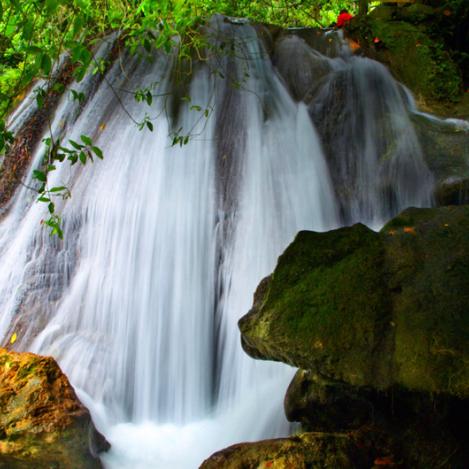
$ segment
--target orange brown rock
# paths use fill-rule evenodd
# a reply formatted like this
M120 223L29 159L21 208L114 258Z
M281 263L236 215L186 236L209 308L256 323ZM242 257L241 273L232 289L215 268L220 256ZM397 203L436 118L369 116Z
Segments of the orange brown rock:
M68 380L52 357L44 357L29 353L16 353L0 348L0 467L7 467L13 469L28 466L38 468L98 468L102 466L95 453L108 449L109 445L95 429L88 410L81 404ZM90 436L94 443L94 447L90 449Z

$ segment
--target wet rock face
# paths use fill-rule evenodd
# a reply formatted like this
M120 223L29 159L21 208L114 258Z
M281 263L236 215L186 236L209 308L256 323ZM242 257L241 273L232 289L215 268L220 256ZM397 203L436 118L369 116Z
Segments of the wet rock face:
M469 204L469 131L460 128L447 122L430 120L416 114L413 118L413 122L417 131L424 155L429 168L435 177L435 201L438 206L451 205Z
M305 41L295 35L286 35L279 38L276 43L273 60L276 65L279 72L295 100L309 102L311 98L312 87L316 86L317 82L331 71L331 66L327 58L307 45Z
M368 386L381 390L396 386L412 391L443 393L462 398L469 398L468 340L469 336L469 290L467 281L469 270L469 206L433 209L408 209L389 223L378 234L361 225L323 233L301 232L280 258L276 269L267 283L262 284L253 308L239 323L243 346L247 353L256 358L279 360L304 369L308 369L330 380L339 381L355 386Z
M375 459L379 458L383 455L392 455L392 461L406 464L400 467L435 467L436 461L446 462L442 467L465 467L469 459L469 453L464 436L469 407L468 401L444 394L435 394L407 391L399 387L381 391L368 387L361 388L334 381L328 381L307 370L298 370L287 391L285 398L285 412L289 420L301 422L303 429L309 431L346 432L356 432L360 431Z
M40 468L97 468L101 467L97 454L108 449L109 445L102 435L97 432L88 411L79 401L72 387L53 358L40 356L29 353L15 353L0 348L0 468L7 467L11 469L29 467Z

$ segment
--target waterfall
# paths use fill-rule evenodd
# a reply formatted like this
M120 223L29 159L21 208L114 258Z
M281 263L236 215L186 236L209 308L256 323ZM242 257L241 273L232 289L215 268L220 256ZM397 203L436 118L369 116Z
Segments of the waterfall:
M53 238L40 226L47 213L28 188L20 187L0 226L0 337L6 343L14 330L18 336L17 348L55 356L113 448L102 459L107 468L194 468L213 451L236 442L286 435L290 431L282 410L282 398L294 370L282 364L254 361L242 352L236 321L249 310L255 288L263 277L273 272L277 258L299 230L329 230L344 222L364 221L374 225L405 205L430 205L431 182L398 85L376 63L360 58L328 57L310 48L308 52L324 63L311 100L296 100L275 66L255 28L248 24L233 24L220 17L213 19L211 40L214 51L226 43L231 53L214 55L206 63L196 64L187 83L175 84L173 56L156 53L152 62L124 56L113 64L101 85L89 80L72 88L86 91L88 98L83 106L64 95L55 112L51 126L54 136L78 140L82 134L90 135L105 154L104 160L83 167L62 165L52 174L52 184L69 186L73 197L57 203L63 217L64 241ZM136 103L130 90L148 88L161 97L187 93L191 100L155 99L151 106ZM374 80L389 91L372 105L359 107L369 88L365 81ZM331 110L334 89L340 81L349 97L338 120ZM146 116L159 116L153 132L138 130L128 116L140 121ZM174 130L193 134L187 144L171 146ZM44 148L39 144L29 171L41 165ZM342 198L337 188L349 184L350 198ZM395 139L387 138L384 149L382 123ZM15 121L29 109L25 106L14 114ZM111 46L106 43L100 53L106 54Z

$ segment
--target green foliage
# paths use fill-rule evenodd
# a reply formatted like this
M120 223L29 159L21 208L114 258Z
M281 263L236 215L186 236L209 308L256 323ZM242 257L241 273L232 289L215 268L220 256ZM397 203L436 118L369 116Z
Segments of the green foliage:
M79 161L83 166L89 161L93 162L95 156L100 159L104 157L101 149L95 146L91 138L85 135L80 135L80 142L70 139L68 140L69 147L63 146L59 140L54 140L50 137L43 139L46 148L42 168L33 170L33 179L37 181L39 185L36 190L38 194L37 201L47 204L50 217L43 222L51 229L51 235L56 235L60 238L64 237L61 227L61 217L56 213L54 200L58 198L65 200L71 196L69 189L65 186L57 186L49 187L48 182L48 174L52 171L56 170L56 163L66 160L73 166Z

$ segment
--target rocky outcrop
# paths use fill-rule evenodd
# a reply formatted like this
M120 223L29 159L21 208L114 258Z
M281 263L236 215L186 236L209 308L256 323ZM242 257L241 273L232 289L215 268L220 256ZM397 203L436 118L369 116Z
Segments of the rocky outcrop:
M253 309L239 321L243 345L248 354L257 358L279 360L304 369L314 370L320 375L355 386L371 386L377 389L385 389L398 385L410 390L449 394L465 398L469 397L469 351L466 346L469 332L469 291L467 278L469 271L469 206L434 209L408 209L389 223L378 234L360 224L326 233L301 232L280 258L275 273L258 288Z
M98 433L94 426L88 411L79 401L68 380L53 358L40 356L30 353L18 353L0 349L0 468L16 469L30 467L39 469L60 468L88 469L101 467L97 454L108 449L109 445L102 435Z
M239 321L243 347L248 354L256 358L282 361L300 367L285 396L285 412L289 420L301 422L303 430L338 435L361 435L360 456L369 462L365 465L351 461L348 467L371 467L373 461L398 467L430 467L463 468L469 464L469 452L464 437L469 410L469 235L469 206L454 206L432 209L408 209L392 220L378 234L359 224L325 233L301 232L280 258L274 273L259 285L252 310ZM250 460L248 449L223 453L225 457ZM310 467L306 461L295 467ZM319 462L315 467L332 467Z

